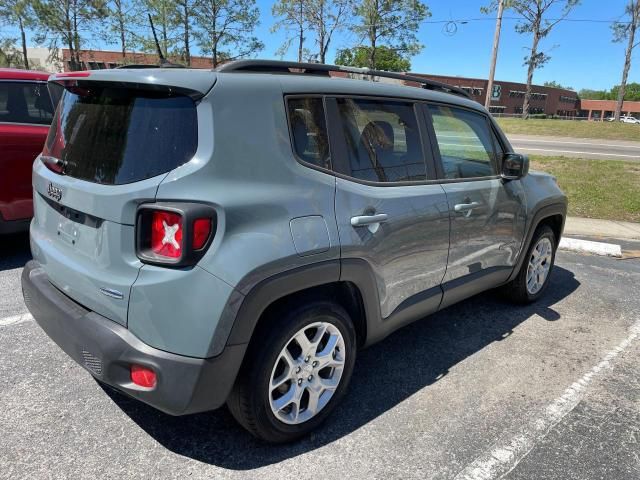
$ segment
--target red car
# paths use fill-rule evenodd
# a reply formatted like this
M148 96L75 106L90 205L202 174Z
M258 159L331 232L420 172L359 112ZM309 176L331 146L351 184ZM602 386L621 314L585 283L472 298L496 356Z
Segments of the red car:
M30 220L33 215L31 174L33 161L42 150L45 142L53 115L54 109L47 87L47 80L50 74L45 72L0 68L0 234L11 233L27 230Z

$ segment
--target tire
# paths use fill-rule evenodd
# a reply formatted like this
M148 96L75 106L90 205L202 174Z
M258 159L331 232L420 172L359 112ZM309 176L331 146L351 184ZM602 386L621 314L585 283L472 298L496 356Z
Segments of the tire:
M541 297L546 289L553 269L557 247L557 240L553 231L548 225L541 225L536 230L527 251L525 259L517 276L510 282L501 288L508 299L516 303L523 304L533 303ZM542 282L536 281L535 288L528 284L528 273L536 251L536 247L543 244L551 247L545 263L549 265ZM532 264L530 268L535 268ZM540 250L537 250L539 256ZM539 276L536 280L540 280Z
M354 326L347 312L341 306L325 301L315 301L272 316L266 327L254 333L254 339L227 403L229 409L236 420L254 436L271 443L283 443L292 441L306 435L319 426L332 412L345 394L352 374L356 356L356 338ZM297 338L304 342L301 333L310 341L305 354ZM287 379L278 387L273 389L283 378Z

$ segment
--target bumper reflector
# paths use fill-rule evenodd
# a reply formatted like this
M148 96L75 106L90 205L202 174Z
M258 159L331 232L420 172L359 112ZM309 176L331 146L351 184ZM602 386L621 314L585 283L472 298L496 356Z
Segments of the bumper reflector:
M140 365L132 364L130 368L130 376L133 383L139 386L147 388L151 388L155 387L156 383L156 373L152 369Z

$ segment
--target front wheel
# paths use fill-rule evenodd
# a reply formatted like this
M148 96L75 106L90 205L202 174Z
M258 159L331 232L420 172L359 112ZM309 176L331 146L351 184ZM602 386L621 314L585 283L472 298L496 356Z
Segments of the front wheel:
M235 419L254 435L269 442L278 443L291 441L309 433L328 417L345 393L355 363L356 341L353 325L346 311L339 306L328 302L313 302L285 313L269 322L254 341L239 377L227 403Z
M554 265L557 242L555 235L552 229L546 225L541 225L535 232L525 258L525 260L517 276L514 280L503 287L503 290L510 299L518 303L530 303L535 301L541 296L548 285L550 276Z

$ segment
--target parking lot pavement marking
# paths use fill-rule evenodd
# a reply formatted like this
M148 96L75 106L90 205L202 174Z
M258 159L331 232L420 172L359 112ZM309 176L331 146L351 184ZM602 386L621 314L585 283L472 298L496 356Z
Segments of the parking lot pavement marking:
M541 440L568 414L573 410L584 397L590 384L605 370L613 368L613 362L620 354L624 353L633 342L640 337L640 319L631 326L627 337L605 355L600 362L565 390L563 394L546 407L540 415L527 423L524 427L517 431L505 432L494 445L494 446L476 459L455 476L455 480L493 480L502 477L514 469Z
M16 315L7 317L0 319L0 327L3 327L22 323L32 321L33 319L32 315L27 313L27 314Z
M617 244L598 242L564 237L561 239L558 249L582 253L590 253L598 255L622 258L622 253L621 246Z

